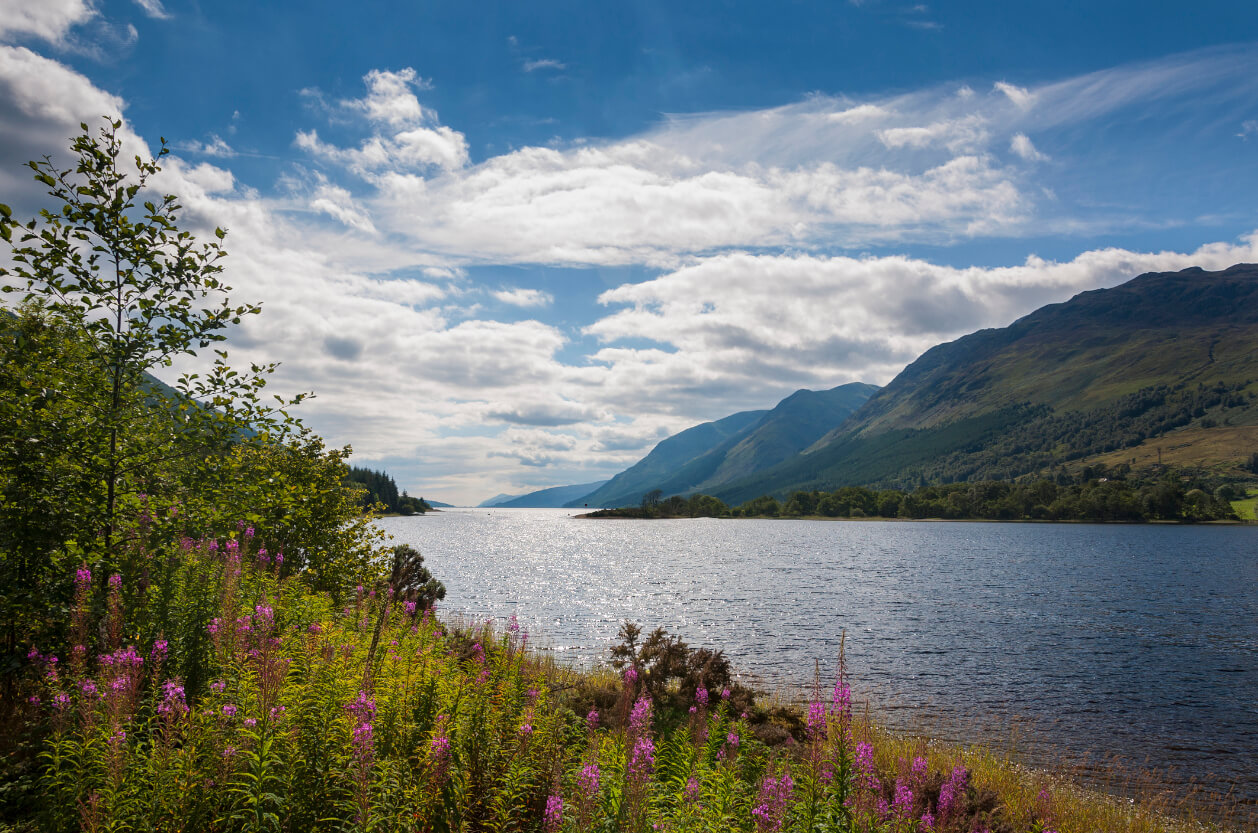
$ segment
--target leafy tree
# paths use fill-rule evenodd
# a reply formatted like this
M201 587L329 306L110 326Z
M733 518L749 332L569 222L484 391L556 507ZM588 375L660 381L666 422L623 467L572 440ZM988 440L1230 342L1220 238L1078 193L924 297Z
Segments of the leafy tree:
M12 266L0 273L16 283L3 288L6 293L19 292L54 320L79 329L91 354L89 377L95 389L81 392L81 426L95 441L79 462L98 484L83 509L102 558L109 560L115 538L120 503L144 489L153 472L174 460L191 458L243 439L245 430L283 436L291 425L283 408L264 404L258 395L272 366L253 366L247 375L230 369L221 350L208 373L184 375L173 390L157 382L148 374L226 338L222 330L259 310L257 305L234 305L225 297L230 288L221 282L224 231L216 228L214 241L202 243L176 225L181 206L174 195L150 195L150 179L161 170L156 162L168 152L164 141L156 159L134 158L134 171L127 171L119 136L120 122L108 121L94 136L85 123L70 148L78 158L72 169L58 167L50 157L28 163L59 208L43 210L25 225L14 222L7 207L0 210L0 235L12 244Z
M22 644L57 644L69 614L73 567L86 560L102 589L112 573L144 568L126 562L136 536L237 536L250 524L266 530L265 548L285 555L284 573L300 571L314 587L336 590L379 571L372 560L376 538L343 481L349 449L328 450L285 410L304 398L263 400L261 394L273 365L252 365L248 372L233 371L219 349L204 374L189 373L169 387L151 375L225 339L225 330L260 307L230 303L221 277L224 230L205 243L178 227L179 200L150 192L166 143L155 158L125 160L116 120L93 132L86 127L72 142L73 164L63 169L49 157L29 163L36 179L47 187L54 204L26 223L16 222L9 207L0 205L0 236L11 248L2 292L23 302L0 322L0 621L8 670L17 666Z

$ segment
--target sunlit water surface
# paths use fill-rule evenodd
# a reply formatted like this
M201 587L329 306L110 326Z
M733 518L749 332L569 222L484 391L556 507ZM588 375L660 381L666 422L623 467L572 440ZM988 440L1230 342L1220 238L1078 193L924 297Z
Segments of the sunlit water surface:
M397 541L415 545L449 590L443 609L498 620L515 613L537 642L587 667L605 658L623 620L665 627L695 646L722 647L738 669L760 685L795 696L812 682L816 662L832 678L841 635L846 630L848 667L858 694L868 699L884 722L948 739L1011 745L1032 762L1089 769L1115 763L1129 770L1157 769L1171 783L1230 788L1243 803L1258 802L1258 528L1235 527L721 520L636 521L576 519L565 510L468 509L379 522Z

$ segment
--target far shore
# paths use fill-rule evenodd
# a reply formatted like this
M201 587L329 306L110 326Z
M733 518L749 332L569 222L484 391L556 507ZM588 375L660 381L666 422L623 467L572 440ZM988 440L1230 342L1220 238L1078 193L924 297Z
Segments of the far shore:
M853 517L812 515L804 516L776 516L764 515L735 517L731 516L698 516L674 515L647 517L640 514L614 514L626 510L604 509L579 514L572 517L584 519L622 519L648 521L713 519L718 520L784 520L871 522L927 522L931 523L954 522L979 523L1056 524L1093 524L1199 526L1205 525L1258 526L1258 522L1243 519L1235 520L1186 521L1157 519L1147 520L1087 520L1065 519L1058 520L1042 519L944 518L940 517L916 518L869 516ZM628 512L641 512L631 508Z

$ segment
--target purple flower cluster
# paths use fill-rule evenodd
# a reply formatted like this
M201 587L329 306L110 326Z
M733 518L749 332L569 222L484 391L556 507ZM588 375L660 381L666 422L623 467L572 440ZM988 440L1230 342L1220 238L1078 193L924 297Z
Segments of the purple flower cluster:
M698 800L701 793L700 785L696 777L691 776L688 780L684 788L683 794L686 801L692 803Z
M361 763L370 760L374 750L373 727L371 723L365 722L356 726L353 732L351 745L355 756Z
M599 713L595 710L591 710L587 715L586 720L587 728L591 733L597 730L600 722Z
M898 778L895 785L893 800L889 809L890 815L898 819L908 819L912 812L914 800L914 794L911 786L904 778Z
M787 811L793 798L793 782L788 771L777 777L768 773L761 782L757 805L753 810L752 814L758 833L779 833L784 823Z
M168 680L162 684L163 697L157 708L157 713L177 719L188 711L184 687L176 680Z
M650 699L643 695L635 704L630 716L628 735L631 746L631 752L627 770L629 778L638 783L644 783L654 770L655 756L655 748L651 733L652 705Z
M553 794L548 797L544 813L544 830L548 833L557 833L562 823L563 807L562 797L557 794Z
M826 733L826 710L824 704L819 701L810 702L807 718L807 735L809 739L814 741L823 738Z
M860 742L856 745L854 767L856 775L856 784L858 788L871 791L879 789L879 784L875 768L872 744L865 742Z
M940 788L937 810L940 820L947 820L953 813L961 811L967 787L968 773L965 767L957 764L952 771L948 780L943 783Z
M701 707L707 707L709 700L709 694L706 688L702 687L696 688L695 697L697 705Z
M578 788L584 799L589 800L599 793L600 785L600 769L596 763L592 762L586 764L578 774L577 779Z

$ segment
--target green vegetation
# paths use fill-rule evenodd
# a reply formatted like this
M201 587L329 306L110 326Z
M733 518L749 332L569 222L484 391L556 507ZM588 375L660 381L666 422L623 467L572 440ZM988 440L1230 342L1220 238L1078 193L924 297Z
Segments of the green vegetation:
M1231 499L1230 504L1233 511L1237 517L1243 520L1254 521L1258 521L1258 489L1251 489L1246 492L1238 499Z
M360 500L364 509L382 506L382 511L406 516L425 513L432 510L432 506L422 499L409 496L405 490L399 493L396 483L391 476L383 471L376 471L359 467L351 467L344 482L347 486L361 490Z
M784 504L772 495L763 495L731 508L712 496L699 494L659 499L658 493L648 493L640 507L600 510L584 516L593 518L784 517L1020 520L1122 522L1163 521L1186 522L1237 520L1247 501L1236 498L1244 493L1229 483L1176 470L1165 469L1158 477L1134 478L1126 465L1110 469L1099 465L1086 468L1075 478L1063 469L1052 479L1043 478L1018 482L984 481L920 487L911 491L846 486L831 492L795 491Z
M716 494L727 499L747 499L741 495L769 484L784 484L767 490L780 493L845 485L869 485L903 489L929 483L1012 479L1045 472L1067 463L1100 454L1138 446L1148 438L1166 436L1168 432L1193 424L1209 426L1228 422L1234 417L1258 409L1258 393L1248 389L1254 384L1247 380L1235 383L1159 385L1128 394L1107 405L1089 410L1060 413L1047 406L1018 405L924 429L894 429L870 436L855 433L842 436L828 446L768 472L760 482L742 481Z
M298 401L262 396L271 365L235 371L219 349L201 371L184 374L170 387L150 375L225 339L224 330L259 307L230 304L221 276L224 232L219 228L212 243L202 243L178 227L179 200L149 191L158 159L125 161L114 122L94 133L88 130L72 141L73 165L61 169L50 158L30 164L36 179L47 187L54 206L23 225L0 205L0 236L12 247L3 290L24 300L0 323L0 684L7 699L34 669L24 657L32 644L65 655L72 645L68 619L75 593L72 575L80 567L97 575L96 597L103 604L110 575L170 593L170 565L149 563L140 554L146 544L237 535L245 527L261 529L256 542L282 574L339 597L374 574L380 535L362 513L355 494L342 486L349 449L328 449L286 410Z

